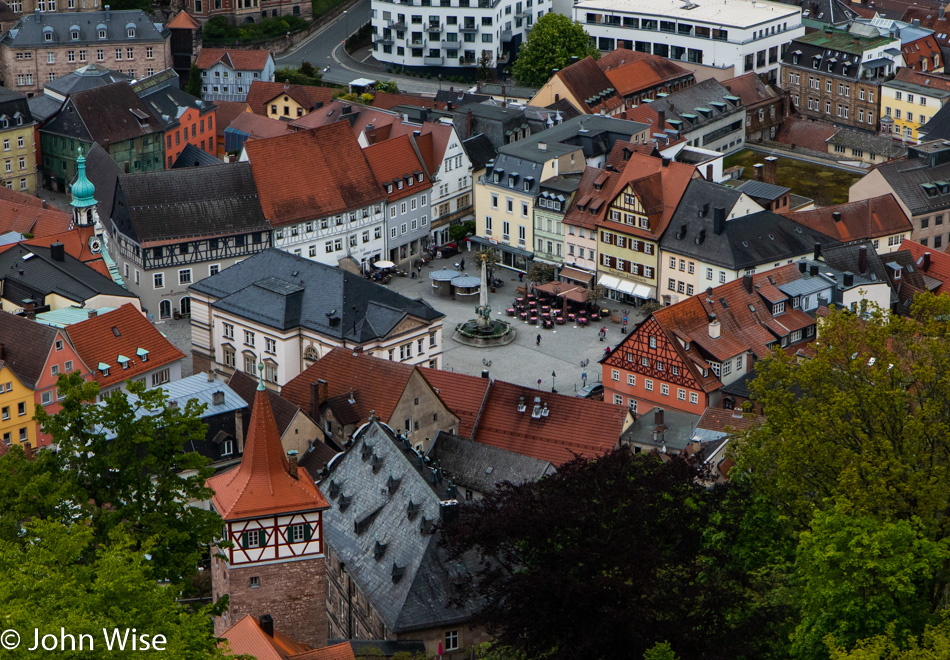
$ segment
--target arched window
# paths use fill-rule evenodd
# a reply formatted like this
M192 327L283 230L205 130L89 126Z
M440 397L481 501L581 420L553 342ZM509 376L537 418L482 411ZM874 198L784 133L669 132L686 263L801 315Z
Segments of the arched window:
M171 302L168 300L162 300L160 303L160 317L162 319L171 317Z
M179 306L181 316L190 316L191 310L191 302L190 297L184 297L180 299Z
M308 346L304 352L304 359L310 361L315 361L319 359L319 353L317 349L313 346Z

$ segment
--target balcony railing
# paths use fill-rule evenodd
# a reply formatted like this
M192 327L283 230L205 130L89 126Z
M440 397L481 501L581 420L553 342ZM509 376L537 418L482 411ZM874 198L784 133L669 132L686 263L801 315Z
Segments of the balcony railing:
M441 57L423 57L423 64L427 66L441 66L444 64L445 58L440 56Z
M512 31L510 30L503 30L501 33L501 41L504 42L510 42L512 39Z

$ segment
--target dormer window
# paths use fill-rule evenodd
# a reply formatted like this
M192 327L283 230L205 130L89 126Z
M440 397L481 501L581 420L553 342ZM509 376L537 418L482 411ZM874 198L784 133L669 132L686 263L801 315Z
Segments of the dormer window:
M529 181L525 181L523 184L523 188L525 192L530 191L530 183Z
M785 301L777 303L773 306L773 315L781 314L785 312Z
M397 182L397 188L398 190L402 190L404 186L402 181L401 180Z
M407 180L408 185L411 186L414 184L414 180L412 177L408 177Z
M498 183L500 182L500 178L499 174L495 173L493 177L493 181L494 183Z
M130 38L135 38L135 29L134 27L130 27L128 28L127 29L127 37Z
M423 176L425 176L421 173L418 173L417 176L417 181L420 183L424 182L423 181Z
M51 27L48 27L44 28L44 41L48 42L52 42L53 38L53 30Z
M388 184L386 187L387 193L391 194L393 192L393 188L392 184Z
M80 37L80 34L78 26L73 26L70 31L70 37L72 41L78 41Z
M23 123L23 115L19 113L18 112L15 116L17 125L22 125Z
M8 128L10 124L9 119L5 114L2 118L2 122L3 128Z
M104 29L99 29L98 32L98 38L101 39L106 39L107 37L107 31Z

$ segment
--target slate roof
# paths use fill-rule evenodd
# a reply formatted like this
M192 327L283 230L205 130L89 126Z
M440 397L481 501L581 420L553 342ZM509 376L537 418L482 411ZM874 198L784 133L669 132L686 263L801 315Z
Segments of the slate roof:
M497 486L506 482L516 485L536 481L545 476L554 473L555 469L551 462L537 459L440 431L431 445L426 455L436 465L442 468L454 482L466 488L483 493L491 491Z
M220 62L229 68L236 71L263 71L270 57L270 51L266 49L261 50L229 49L202 47L196 61L198 68L203 70L208 69Z
M118 230L141 244L152 242L209 236L222 236L252 232L265 232L271 230L263 215L253 182L250 165L244 163L234 163L219 167L204 167L120 175L116 191L113 218Z
M347 123L340 122L310 130L264 140L249 141L245 145L245 151L250 161L265 217L276 227L329 216L363 207L385 199L385 193L376 179L357 140Z
M43 47L51 43L55 45L74 44L78 45L105 44L112 46L120 44L162 43L168 35L160 24L154 23L146 12L139 10L102 10L77 13L35 13L22 16L0 40L9 48ZM74 27L79 27L80 40L72 40L70 34ZM126 34L129 23L135 27L135 36L131 38ZM45 30L52 28L52 41L45 41ZM106 29L107 35L105 39L98 39L99 29Z
M784 214L790 219L813 230L844 242L877 238L901 232L910 232L913 228L911 223L893 195L889 194L879 197L806 211Z
M265 116L267 115L267 104L278 96L285 93L309 111L313 108L328 104L333 100L334 88L291 84L254 80L248 90L246 101L253 113Z
M100 217L103 221L112 217L115 193L119 177L122 172L121 168L99 144L93 144L86 156L86 176L94 184L98 210Z
M78 354L93 371L94 377L101 387L109 387L161 367L183 359L185 355L179 350L132 304L127 303L117 309L69 326L67 332ZM102 364L109 365L107 376L98 366ZM142 355L142 350L147 351L146 356ZM119 360L120 355L128 360Z
M57 330L48 326L20 317L8 312L0 311L0 341L4 346L4 358L3 363L10 367L22 383L29 388L34 388L43 374L43 370L55 339L59 334Z
M587 114L599 113L603 108L609 115L624 102L619 96L614 84L597 64L593 57L588 56L562 69L554 74L574 97L578 103L582 104L581 110Z
M80 304L99 295L115 296L127 299L136 299L135 295L67 253L62 261L55 261L50 257L50 247L28 246L21 244L0 253L0 273L2 273L4 298L18 304L27 298L42 302L48 294L56 294ZM34 256L24 259L29 253Z
M28 99L28 103L31 114L36 122L42 122L59 111L65 101L63 101L45 94L38 94Z
M667 231L660 240L660 249L684 255L731 270L738 270L787 260L811 252L816 244L828 245L837 242L830 237L798 224L785 217L769 211L761 211L733 219L727 219L721 234L715 234L714 225L715 207L727 205L731 194L721 190L722 186L700 179L694 179L689 185ZM699 214L708 203L703 218ZM734 202L726 208L734 206Z
M491 98L488 94L471 93L461 90L457 91L451 90L440 90L436 93L435 100L447 108L450 102L455 110L471 103L481 103Z
M930 119L927 123L918 128L918 134L922 140L934 140L939 139L943 140L950 139L950 108L950 102L940 108Z
M644 122L655 117L659 111L664 111L667 123L672 125L683 133L687 133L697 128L742 111L744 107L739 100L737 105L725 98L732 95L721 83L714 79L708 79L648 103L643 103L636 107L627 111L627 119ZM698 109L703 108L709 112L708 117ZM693 116L684 118L684 114Z
M410 315L429 323L445 316L421 300L413 300L355 274L274 249L268 249L192 285L191 289L218 299L212 305L276 329L302 327L333 337L361 343L385 336L401 321Z
M193 96L179 88L179 77L173 69L167 69L134 83L131 87L152 110L152 114L161 120L166 130L179 125L181 115L189 109L194 109L202 116L215 111L216 106L212 103Z
M65 97L73 93L107 85L118 82L129 82L131 77L119 71L113 71L93 62L70 73L45 83L43 96L47 96L51 91Z
M828 139L827 143L831 145L838 145L850 148L862 150L867 153L883 156L889 159L898 158L907 154L907 146L891 138L872 134L862 131L847 129L840 129Z
M211 477L206 485L214 491L212 498L216 511L227 521L297 512L325 510L328 504L305 468L299 467L297 478L292 477L266 391L260 389L256 391L241 463L237 467Z
M496 153L495 149L490 141L484 134L478 134L465 140L462 144L463 148L472 164L473 171L478 171L486 166L485 165L495 157Z
M42 130L49 133L71 137L84 141L107 145L161 132L162 123L145 102L136 95L131 86L123 81L74 93L69 97L61 110L47 121Z
M911 157L907 159L880 164L876 170L880 173L891 187L894 193L904 204L913 216L950 207L950 194L941 192L938 187L934 196L928 195L922 184L934 184L938 181L950 181L950 161L931 166L928 157Z
M440 521L445 507L456 506L453 493L435 479L435 473L423 464L423 459L378 422L371 422L360 430L346 453L331 464L329 474L320 483L320 488L329 500L331 508L323 514L326 543L338 557L382 621L388 633L400 633L460 623L469 619L474 608L458 609L447 604L457 580L463 579L466 569L449 562L438 545L439 535L429 532L429 525Z
M500 155L508 155L539 163L549 161L559 153L567 153L581 147L586 158L606 156L618 141L627 140L647 128L647 124L627 121L622 119L597 115L581 115L548 129L512 143L506 144L498 149ZM541 151L538 147L538 143L545 143L546 149ZM577 163L576 170L580 171L584 164Z
M808 33L792 41L782 59L783 65L811 69L816 61L823 74L831 74L838 78L858 80L863 72L879 65L890 65L893 72L897 67L891 59L881 58L870 61L863 59L866 52L890 43L899 48L900 38L879 35L876 28L855 24L851 29L866 28L867 34L838 29Z
M171 169L192 168L190 167L225 165L225 163L211 154L201 149L190 143L187 143L173 164Z
M351 392L356 403L349 405L353 412L353 423L368 420L371 411L375 411L378 418L388 422L415 369L413 365L362 355L354 358L350 349L334 348L282 387L281 396L304 410L311 410L311 384L321 379L327 381L328 398L341 397L340 404L345 404Z

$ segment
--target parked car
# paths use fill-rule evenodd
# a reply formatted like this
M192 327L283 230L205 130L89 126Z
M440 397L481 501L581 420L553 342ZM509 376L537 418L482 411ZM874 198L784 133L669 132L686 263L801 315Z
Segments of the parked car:
M603 400L604 392L603 384L599 383L591 383L579 390L576 395L579 398L585 398L590 399Z

